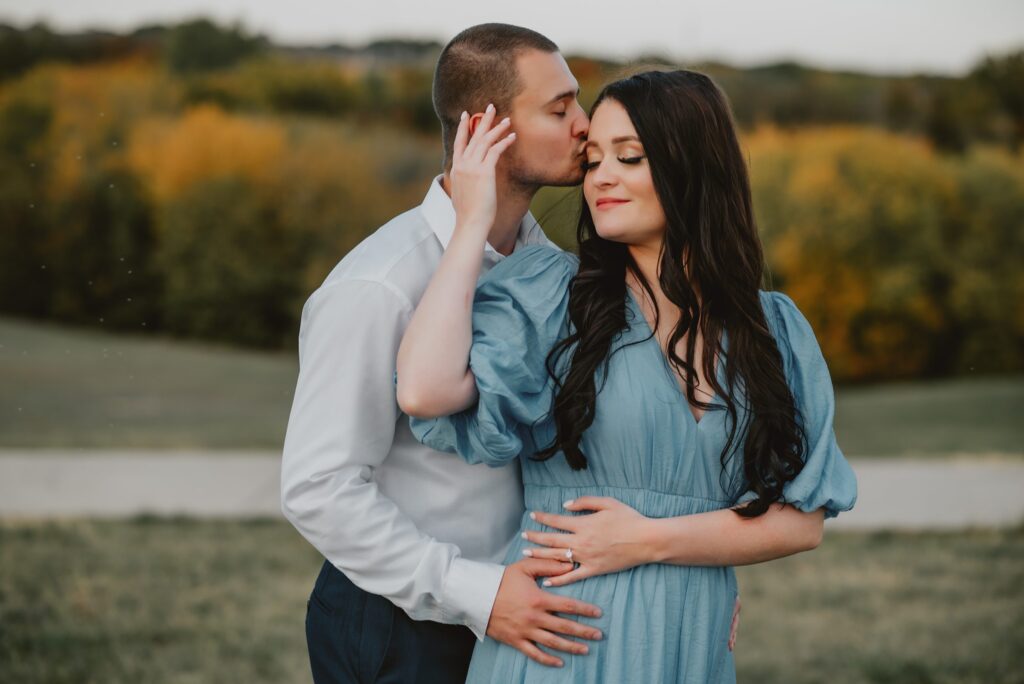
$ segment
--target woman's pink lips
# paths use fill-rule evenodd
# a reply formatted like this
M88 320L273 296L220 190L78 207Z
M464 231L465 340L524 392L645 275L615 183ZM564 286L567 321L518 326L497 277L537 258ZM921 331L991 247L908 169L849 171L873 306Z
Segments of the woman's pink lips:
M598 210L605 209L611 209L626 203L630 200L606 199L601 199L596 202L596 206Z

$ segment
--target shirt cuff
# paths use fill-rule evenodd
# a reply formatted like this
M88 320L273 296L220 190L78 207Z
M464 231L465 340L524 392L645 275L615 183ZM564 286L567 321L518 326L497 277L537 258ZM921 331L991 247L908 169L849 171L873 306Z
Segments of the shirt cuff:
M503 565L469 560L461 557L455 557L452 562L443 591L443 610L445 617L445 622L465 625L471 629L480 642L485 638L491 612L505 569Z

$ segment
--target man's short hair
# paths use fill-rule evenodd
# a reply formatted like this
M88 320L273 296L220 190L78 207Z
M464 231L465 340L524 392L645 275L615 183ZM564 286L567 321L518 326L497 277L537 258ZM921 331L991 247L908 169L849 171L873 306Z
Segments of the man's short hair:
M515 59L523 52L532 49L551 53L559 51L557 45L546 37L530 29L502 23L487 23L468 28L453 38L441 52L434 74L432 95L434 108L441 123L444 152L444 169L450 169L454 140L462 112L482 112L489 103L493 103L498 112L507 113L511 107L512 101L522 90Z

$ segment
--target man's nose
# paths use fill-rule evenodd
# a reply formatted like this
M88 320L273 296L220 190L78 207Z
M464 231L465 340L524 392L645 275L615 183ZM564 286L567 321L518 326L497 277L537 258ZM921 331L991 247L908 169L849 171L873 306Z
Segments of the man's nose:
M575 135L578 137L586 136L589 131L589 125L590 121L586 112L577 104L579 108L579 115L576 126Z

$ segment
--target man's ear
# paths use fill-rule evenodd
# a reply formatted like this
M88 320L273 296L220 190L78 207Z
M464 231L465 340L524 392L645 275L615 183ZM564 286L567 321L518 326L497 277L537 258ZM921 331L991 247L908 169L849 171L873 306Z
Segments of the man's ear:
M471 138L475 132L477 126L482 119L484 115L483 113L478 113L470 116L468 134Z

